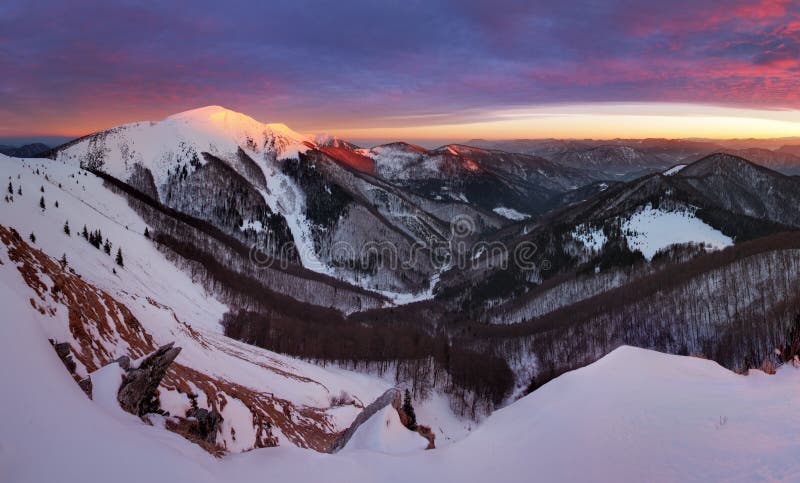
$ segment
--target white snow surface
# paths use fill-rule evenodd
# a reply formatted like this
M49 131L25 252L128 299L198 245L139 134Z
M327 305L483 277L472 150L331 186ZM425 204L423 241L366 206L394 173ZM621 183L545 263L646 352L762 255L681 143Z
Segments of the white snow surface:
M679 164L663 172L662 174L666 176L672 176L678 173L682 170L688 166L685 164Z
M592 251L597 252L604 246L607 241L607 237L604 233L602 229L590 227L586 225L578 225L572 233L572 237L582 243L587 248Z
M665 211L648 205L638 211L622 224L623 232L631 231L634 235L626 235L629 248L641 250L644 256L649 260L660 250L675 244L690 243L704 244L713 249L719 249L732 245L734 240L700 220L692 211Z
M358 428L356 432L342 451L350 451L366 450L391 454L407 453L426 449L427 441L416 432L408 430L401 422L397 412L392 406L388 406L378 412Z
M495 207L492 211L497 214L508 219L519 221L524 220L530 218L530 215L523 213L511 208L503 207Z
M623 234L631 250L640 250L647 260L651 260L657 252L676 244L691 243L702 244L708 249L721 249L733 244L733 240L718 230L708 225L695 215L693 208L674 210L666 210L655 208L648 204L623 220L621 225ZM583 224L576 227L572 233L572 237L580 242L588 249L594 251L599 251L607 241L607 237L600 228L596 228Z

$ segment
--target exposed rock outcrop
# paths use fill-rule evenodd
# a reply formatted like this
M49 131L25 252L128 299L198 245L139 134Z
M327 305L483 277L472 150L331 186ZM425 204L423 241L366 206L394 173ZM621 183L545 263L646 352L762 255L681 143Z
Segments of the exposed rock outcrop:
M127 411L138 416L142 416L150 412L157 412L159 409L157 388L170 365L181 351L181 347L174 347L172 342L159 348L153 353L147 356L138 367L128 369L123 377L123 381L118 392L117 398L122 408Z
M224 419L217 411L213 410L210 411L206 409L193 407L187 412L186 417L194 419L193 432L196 436L215 446L218 432Z
M89 399L93 399L93 385L92 381L90 377L87 377L77 382L79 386L82 389Z
M92 400L92 393L93 389L91 380L89 377L83 378L77 373L77 364L73 358L71 345L65 342L59 343L50 338L50 342L58 356L73 378L88 397Z
M72 357L70 344L65 342L57 343L51 339L50 342L53 346L54 350L70 373L70 374L74 376L76 371L76 364Z

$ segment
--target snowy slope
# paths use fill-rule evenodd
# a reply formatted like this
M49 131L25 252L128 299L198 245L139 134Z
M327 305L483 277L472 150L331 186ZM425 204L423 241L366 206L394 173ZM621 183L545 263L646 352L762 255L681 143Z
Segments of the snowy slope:
M733 245L733 240L718 230L710 226L696 216L692 208L666 210L654 207L648 204L621 219L622 234L631 250L640 250L647 260L651 260L656 253L675 244L692 243L702 245L707 249L716 250ZM582 243L586 248L595 252L601 250L607 239L601 228L581 224L573 230L572 237Z
M629 233L626 237L630 248L642 251L646 259L650 259L660 250L679 243L692 243L703 244L712 249L720 249L733 244L733 240L729 237L705 223L689 211L666 211L653 208L650 204L638 211L622 224L623 231Z
M518 221L524 220L530 218L530 215L525 214L513 209L504 207L495 207L492 211L503 217L511 220Z
M352 451L365 450L391 454L406 453L422 450L427 446L427 441L418 434L407 429L401 422L397 412L392 406L388 406L373 416L359 428L345 447L343 451Z
M667 170L662 173L665 176L672 176L678 173L682 170L688 166L685 164L679 164Z
M800 385L800 370L782 367L774 377L754 371L748 376L735 375L712 362L694 358L670 356L633 348L620 348L596 363L558 378L537 391L493 415L467 438L440 450L387 454L366 449L326 455L289 447L269 448L216 459L174 434L143 424L126 414L105 410L86 398L69 378L19 295L4 284L0 300L12 316L0 323L0 364L6 367L27 361L18 371L0 371L0 383L13 397L0 398L0 411L16 416L7 419L0 437L0 471L4 480L19 482L60 481L179 482L263 481L267 474L271 480L290 483L316 480L323 474L325 481L356 483L419 481L503 482L554 481L791 481L800 478L800 464L796 457L800 448L800 417L796 409Z
M189 174L206 163L203 152L210 154L240 168L240 174L251 182L260 193L273 213L278 213L286 219L303 266L316 272L331 273L318 258L311 237L309 224L304 215L305 195L300 187L280 170L279 160L293 158L316 146L312 138L294 131L283 124L262 123L246 115L217 106L209 106L176 114L158 122L141 122L121 126L88 136L59 150L56 159L72 165L98 169L126 182L141 168L148 170L152 176L159 199L165 203L170 184L176 181L170 177L184 168ZM255 162L261 177L241 167L238 155L240 150Z
M162 344L174 341L183 349L161 389L172 414L183 414L190 404L182 387L196 385L208 393L203 401L212 407L225 398L223 413L227 425L221 439L230 451L251 449L254 417L268 418L276 428L280 443L323 448L326 441L349 424L357 412L331 408L331 396L344 392L368 403L388 387L388 382L344 371L324 369L223 337L219 320L228 309L170 263L143 234L146 225L121 197L104 188L99 179L75 167L48 160L20 160L0 156L0 174L13 184L13 202L5 202L0 214L0 234L7 243L0 244L0 276L4 293L14 293L28 311L15 316L37 319L44 337L71 344L81 377L123 354L138 358ZM91 232L97 229L114 245L111 256L92 246L79 234L85 224ZM121 247L125 267L116 266L113 255ZM65 255L69 268L63 271L55 261ZM14 242L10 229L16 230L22 239ZM68 220L72 235L65 235L63 227ZM39 209L40 198L45 198L45 210ZM30 234L35 234L36 243L29 242ZM240 436L233 440L231 428Z

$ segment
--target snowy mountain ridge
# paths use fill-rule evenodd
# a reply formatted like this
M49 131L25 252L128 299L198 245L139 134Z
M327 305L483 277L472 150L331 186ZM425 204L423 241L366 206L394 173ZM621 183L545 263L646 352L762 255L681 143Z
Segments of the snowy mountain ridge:
M169 172L186 164L196 167L204 163L201 153L205 152L224 159L234 159L240 149L250 152L258 160L295 158L300 154L316 146L311 137L295 132L284 124L276 123L269 124L260 122L244 114L218 106L207 106L175 114L156 122L139 122L124 125L79 139L58 150L56 159L101 170L124 180L132 174L135 164L150 170L158 187L165 182Z

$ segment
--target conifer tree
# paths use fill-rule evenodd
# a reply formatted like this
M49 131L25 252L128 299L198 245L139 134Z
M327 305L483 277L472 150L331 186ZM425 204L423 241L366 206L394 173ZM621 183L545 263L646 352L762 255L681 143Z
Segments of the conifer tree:
M144 233L145 238L148 238L149 240L150 236L149 229L146 226Z
M88 241L89 240L89 236L88 232L87 227L88 226L84 225L81 235Z
M67 257L66 259L66 254L64 253L59 261L60 261L61 265L62 265L62 269L66 268L68 264Z
M11 195L15 194L14 193L13 186L11 181L9 181L8 188L8 193Z
M64 233L68 236L71 234L69 225L68 221L65 221L63 228Z
M402 408L408 419L405 426L412 430L415 430L417 425L416 420L415 412L411 401L411 397L410 393L408 389L405 389L404 400Z
M119 248L116 257L116 262L120 267L124 267L123 257L122 255L121 248Z
M43 195L40 199L39 205L42 211L43 211L47 208L46 207L45 201Z
M34 233L32 232L29 237L29 238L32 243L36 243L36 237Z
M107 238L105 242L103 249L104 248L105 253L110 255L111 249L112 247L110 242Z

